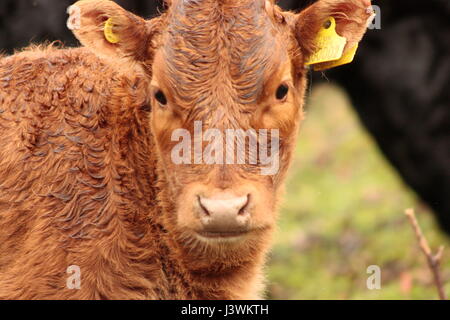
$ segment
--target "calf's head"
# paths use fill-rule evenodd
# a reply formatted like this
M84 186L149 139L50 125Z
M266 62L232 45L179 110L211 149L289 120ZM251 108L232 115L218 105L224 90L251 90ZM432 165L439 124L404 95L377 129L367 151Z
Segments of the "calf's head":
M291 158L299 124L302 118L307 69L304 65L317 48L315 40L320 29L329 27L330 16L334 18L337 33L346 39L345 52L351 50L362 39L370 15L370 0L320 0L300 13L284 12L270 0L173 0L167 3L168 10L159 17L146 21L124 10L111 1L82 0L71 6L69 24L80 41L93 52L118 65L129 64L140 70L148 77L151 108L150 125L158 158L160 178L164 183L163 198L166 208L163 219L164 225L180 248L187 250L198 259L203 256L239 260L253 252L263 252L274 227L277 197Z

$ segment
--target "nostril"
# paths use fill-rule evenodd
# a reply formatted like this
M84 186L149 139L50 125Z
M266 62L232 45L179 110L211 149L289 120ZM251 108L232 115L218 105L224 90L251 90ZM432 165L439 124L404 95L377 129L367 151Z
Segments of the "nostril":
M228 217L232 219L238 216L243 216L247 214L249 201L249 194L241 197L234 197L224 196L219 194L214 197L208 198L207 197L197 196L198 206L201 213L205 217L213 218Z
M210 214L206 207L203 205L202 200L200 196L197 196L198 203L200 208L202 212L202 213L208 216L210 215Z
M247 200L242 208L239 210L238 215L244 215L248 213L248 208L250 203L250 199L251 195L249 193L247 196Z

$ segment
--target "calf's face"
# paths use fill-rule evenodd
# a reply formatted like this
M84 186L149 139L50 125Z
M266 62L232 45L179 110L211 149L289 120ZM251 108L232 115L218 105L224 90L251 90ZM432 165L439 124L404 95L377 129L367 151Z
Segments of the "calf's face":
M266 244L274 227L277 197L292 155L298 128L302 117L303 100L306 84L306 62L316 49L315 38L332 16L335 20L337 33L346 38L345 53L355 47L365 31L370 14L368 0L321 0L298 14L283 12L270 1L219 0L173 0L168 9L161 17L145 21L125 11L110 1L83 0L70 7L71 17L77 12L81 15L80 26L73 26L74 32L82 43L107 59L140 66L149 79L149 99L151 103L151 127L155 142L161 177L165 181L164 200L170 204L164 220L167 228L182 247L200 254L214 252L223 257L262 249Z
M173 223L179 231L183 241L202 247L206 245L214 247L236 248L256 238L267 237L266 233L274 226L276 194L289 159L298 124L302 114L301 97L304 85L301 78L295 76L293 58L298 52L294 37L288 31L287 25L277 25L274 16L269 16L264 3L258 1L221 3L214 1L182 1L173 3L167 18L167 26L161 36L161 45L155 53L151 86L153 111L152 126L161 160L170 190L170 195L176 205Z

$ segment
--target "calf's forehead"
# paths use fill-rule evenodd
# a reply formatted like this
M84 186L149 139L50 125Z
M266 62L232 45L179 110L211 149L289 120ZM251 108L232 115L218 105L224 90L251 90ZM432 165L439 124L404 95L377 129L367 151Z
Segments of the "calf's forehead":
M284 35L284 42L281 31L273 22L264 10L255 15L257 0L249 4L237 5L230 7L218 5L213 5L196 10L190 7L186 8L180 13L176 11L170 12L167 26L161 37L161 47L158 52L156 65L159 70L159 76L174 92L177 98L188 104L196 105L212 96L232 95L239 104L254 104L260 95L265 83L288 59L287 40L290 35ZM158 79L158 71L154 74Z

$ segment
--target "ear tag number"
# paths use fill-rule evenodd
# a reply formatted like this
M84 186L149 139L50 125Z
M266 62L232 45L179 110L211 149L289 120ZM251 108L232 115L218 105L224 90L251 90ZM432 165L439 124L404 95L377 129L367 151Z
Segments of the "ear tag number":
M358 44L356 44L353 48L347 51L339 60L321 63L319 64L315 64L313 67L314 71L322 71L328 69L351 63L353 60L356 54L358 48Z
M319 32L315 40L315 44L318 49L316 52L314 52L306 63L306 65L314 65L326 62L334 61L340 59L343 54L344 48L347 42L346 38L338 35L336 31L336 22L334 17L329 17Z
M120 40L117 34L114 33L113 30L114 25L113 20L114 19L110 18L105 22L104 29L104 34L107 41L113 44L115 44L119 42Z

